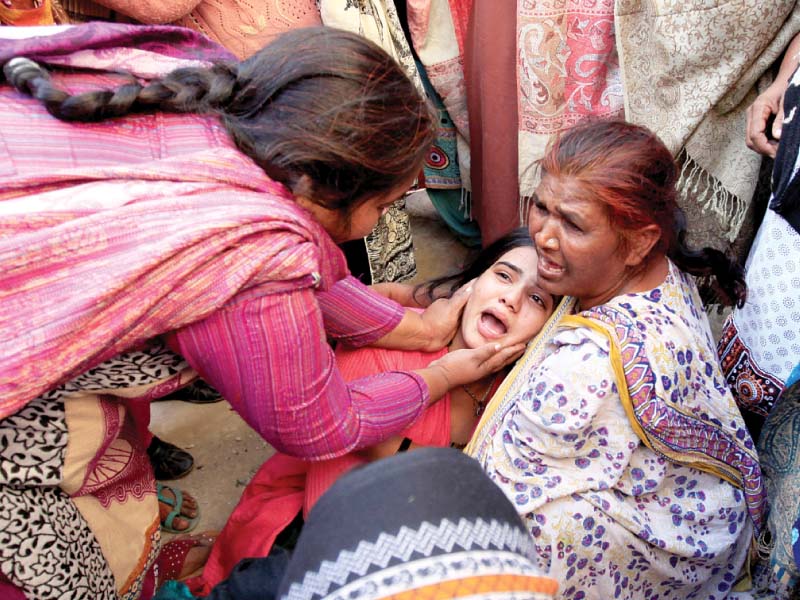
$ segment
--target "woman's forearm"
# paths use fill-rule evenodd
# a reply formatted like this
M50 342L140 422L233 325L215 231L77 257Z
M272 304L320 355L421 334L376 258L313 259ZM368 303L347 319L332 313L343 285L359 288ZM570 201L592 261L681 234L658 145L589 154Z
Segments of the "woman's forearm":
M439 299L434 302L424 311L420 312L407 308L399 325L393 330L372 344L383 348L413 350L436 351L446 346L454 336L460 324L460 319L463 308L471 293L471 286L466 286L455 293L452 297Z
M428 403L428 387L424 378L412 372L393 371L345 382L335 362L332 349L326 341L321 315L315 310L314 291L304 290L287 294L265 296L246 301L178 331L175 336L179 351L196 370L225 397L243 418L271 444L284 453L301 458L318 459L330 458L377 443L402 429L418 417Z
M797 34L787 48L780 66L779 71L775 80L783 82L784 86L800 63L800 34Z
M430 304L430 301L422 303L427 297L423 294L415 294L416 286L391 282L371 285L371 289L384 296L397 302L403 306L408 307L424 309Z
M449 340L437 331L432 329L424 319L423 314L407 308L402 319L396 328L373 343L375 347L391 349L435 351L444 347Z

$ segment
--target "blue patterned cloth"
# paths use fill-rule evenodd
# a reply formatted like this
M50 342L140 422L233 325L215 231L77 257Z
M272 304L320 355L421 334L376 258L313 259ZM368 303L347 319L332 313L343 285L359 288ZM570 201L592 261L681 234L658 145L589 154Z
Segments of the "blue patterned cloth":
M194 600L195 596L191 594L188 588L184 583L176 581L166 581L160 588L152 600Z
M788 387L799 381L800 381L800 362L793 370L790 375L787 379L785 383L786 387Z
M800 574L800 523L800 382L796 382L784 391L765 423L758 445L770 508L767 523L769 534L769 556L757 565L755 571L755 582L761 598L792 599L800 590L798 584Z
M462 186L461 175L458 163L457 138L456 128L441 99L426 75L424 66L418 60L417 67L427 95L436 108L439 116L439 123L437 129L437 139L427 155L423 168L426 189L433 205L450 230L467 246L480 246L481 236L477 222L471 218L468 203L469 194Z

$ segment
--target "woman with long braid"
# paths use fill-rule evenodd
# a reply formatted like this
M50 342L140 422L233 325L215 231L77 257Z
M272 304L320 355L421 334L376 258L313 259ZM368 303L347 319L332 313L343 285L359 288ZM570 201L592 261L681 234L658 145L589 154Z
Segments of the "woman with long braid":
M450 388L480 379L518 353L520 348L485 347L451 354L415 372L391 372L346 383L336 368L328 337L356 345L439 349L453 336L466 293L436 303L420 315L370 291L349 276L337 243L369 233L382 212L412 184L432 139L431 111L398 66L383 51L355 35L320 27L291 32L241 64L215 63L213 47L185 29L89 24L42 37L0 42L0 59L7 84L0 86L0 458L0 585L32 597L148 598L156 582L152 567L159 549L159 518L155 482L144 452L150 402L199 375L219 390L245 420L279 451L305 458L331 458L375 443L401 430Z

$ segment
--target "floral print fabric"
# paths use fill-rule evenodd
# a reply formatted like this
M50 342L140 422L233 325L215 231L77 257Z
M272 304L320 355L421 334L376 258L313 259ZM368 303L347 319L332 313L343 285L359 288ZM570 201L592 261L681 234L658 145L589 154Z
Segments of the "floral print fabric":
M517 374L521 384L511 388L477 448L477 456L489 475L509 496L534 535L541 568L560 582L560 597L572 599L604 598L714 599L725 598L735 582L748 551L753 527L743 492L718 476L674 461L644 446L622 403L608 337L588 327L559 327L543 349L542 357ZM683 398L682 408L699 419L708 405L711 415L732 415L729 425L742 423L721 376L699 299L689 280L672 265L665 283L648 293L622 296L602 307L634 315L637 330L643 334L657 397Z

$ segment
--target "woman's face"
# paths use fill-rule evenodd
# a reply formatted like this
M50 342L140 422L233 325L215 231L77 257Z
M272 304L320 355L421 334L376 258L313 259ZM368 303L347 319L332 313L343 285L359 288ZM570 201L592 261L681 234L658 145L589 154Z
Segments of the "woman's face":
M309 210L337 244L367 236L374 228L381 216L387 212L391 206L409 190L416 179L416 174L396 188L385 193L371 198L361 203L350 213L349 218L342 211L328 209L318 205L306 199L298 200L300 204Z
M620 236L613 228L601 203L587 198L588 194L571 178L556 178L546 174L537 189L529 215L529 230L539 255L538 270L539 282L544 289L555 295L569 295L577 297L581 309L587 309L604 303L620 293L625 286L628 277L627 258Z
M506 346L529 340L540 330L554 309L554 298L539 286L537 279L537 255L534 247L517 247L505 253L473 283L473 290L463 312L460 330L454 343L463 347L472 348L491 342L498 342Z

